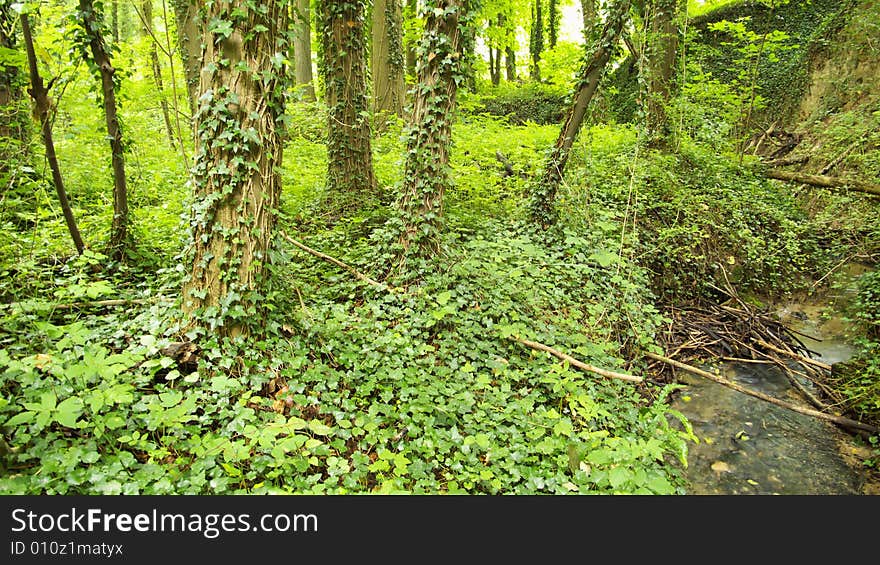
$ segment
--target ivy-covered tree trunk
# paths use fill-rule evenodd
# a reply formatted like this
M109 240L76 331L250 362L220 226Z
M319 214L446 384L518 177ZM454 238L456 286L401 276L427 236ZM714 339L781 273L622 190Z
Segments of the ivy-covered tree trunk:
M650 5L650 32L648 36L648 48L646 69L647 73L647 93L645 102L646 116L646 142L648 147L659 148L668 148L671 142L672 132L670 127L667 109L671 94L678 42L678 31L676 20L682 5L681 0L651 0Z
M0 187L4 181L2 173L8 171L10 164L20 160L27 153L30 118L23 92L25 82L20 63L16 63L11 55L18 52L14 32L15 23L12 0L0 0L0 53L9 54L4 58L5 64L0 65Z
M295 83L303 87L302 100L312 101L316 99L313 81L311 38L311 21L310 0L296 0L294 7L294 35L293 46L295 70L294 69Z
M113 214L109 242L109 255L115 260L120 261L124 260L127 248L132 245L129 229L130 220L129 216L127 182L125 168L123 139L117 111L116 96L116 70L113 66L105 46L99 16L95 9L93 0L79 0L79 18L84 31L89 53L86 57L97 69L100 75L103 104L108 138L111 150L111 160L114 180L113 199Z
M31 86L29 91L32 96L41 127L41 133L45 149L45 155L52 174L53 181L65 221L77 252L82 255L85 247L68 199L55 150L52 132L52 109L49 101L48 90L39 74L37 58L30 26L28 15L24 12L20 17L23 37L27 54Z
M375 0L373 8L372 31L372 48L373 108L375 113L388 113L402 116L405 105L405 63L403 49L403 31L402 10L400 0Z
M505 48L505 59L506 79L510 82L514 82L517 80L516 63L516 51L511 47L509 46Z
M593 31L596 25L597 13L596 0L581 0L581 10L583 22L583 35L588 44L592 42L593 36L592 38Z
M371 128L368 113L368 103L366 71L365 5L363 0L321 0L322 29L326 98L329 110L328 161L327 188L336 208L343 210L358 205L366 195L374 194L376 185L373 169L371 147Z
M425 29L419 52L418 85L414 92L413 110L406 136L406 157L404 182L397 206L401 221L400 250L397 266L399 271L404 271L409 258L413 256L425 258L439 253L443 219L443 196L450 183L448 166L452 124L459 84L462 80L462 63L465 39L464 29L470 18L468 0L428 0L424 9Z
M530 35L529 50L531 59L530 74L533 81L540 82L541 78L540 71L540 62L543 49L543 27L542 4L543 0L535 0L532 9L532 19Z
M281 188L278 168L282 161L282 119L287 81L282 54L288 49L286 34L288 8L286 0L264 0L255 7L250 0L212 2L206 6L206 27L203 41L205 70L200 81L200 107L196 117L196 153L193 171L192 238L189 263L191 272L183 287L183 308L193 326L223 337L234 337L260 334L263 329L268 272Z
M198 96L202 58L202 39L201 20L199 14L199 0L171 0L172 5L175 16L178 45L184 68L184 72L191 110L194 115L198 107Z
M583 122L590 103L598 87L616 45L631 4L630 0L616 0L611 6L599 40L585 58L571 103L561 130L550 156L541 179L532 188L530 199L531 216L533 221L546 228L553 224L556 219L554 204L555 197L564 175L564 170L574 141Z
M555 48L558 40L560 21L561 15L558 0L549 0L548 11L548 36L550 49Z

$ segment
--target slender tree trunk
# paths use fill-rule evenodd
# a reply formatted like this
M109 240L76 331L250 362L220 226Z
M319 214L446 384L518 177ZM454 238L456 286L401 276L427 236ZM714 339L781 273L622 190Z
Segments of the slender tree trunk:
M160 100L160 105L166 129L167 137L172 148L176 148L176 142L168 104L164 88L160 63L152 26L153 19L152 6L152 0L143 0L141 5L142 9L143 25L143 32L146 40L150 42L150 59L153 78Z
M516 53L513 48L508 46L505 50L505 57L506 79L510 82L514 82L517 80L516 65Z
M203 40L205 71L202 75L199 89L202 107L197 116L197 152L193 169L194 192L191 221L192 231L190 274L183 287L183 306L192 326L222 337L244 337L263 333L266 310L264 306L273 237L280 203L281 181L278 169L282 161L283 147L282 122L287 71L277 63L276 51L287 52L287 5L281 0L263 0L260 11L250 8L246 0L207 4L207 19L228 22L231 28L206 28Z
M109 140L114 181L113 197L114 210L109 243L111 258L120 261L124 259L126 248L130 245L128 201L122 135L117 113L115 75L116 71L107 53L101 33L98 15L94 10L93 0L79 0L79 12L83 27L86 32L92 61L99 68L107 131Z
M558 0L549 0L548 13L548 35L550 49L552 49L556 46L558 39L560 20L560 9Z
M672 137L667 109L671 94L678 42L678 33L676 18L681 4L680 0L652 0L650 6L651 10L650 31L648 42L647 80L646 113L647 147L668 148Z
M329 110L328 165L328 193L335 203L337 209L346 210L363 202L364 197L375 192L376 184L373 171L370 136L371 128L368 116L366 73L365 7L362 0L321 0L324 51L325 85Z
M439 253L443 219L443 195L450 182L448 165L452 123L456 105L457 81L460 75L465 41L463 28L466 24L469 6L467 0L428 0L424 15L426 24L418 70L418 87L414 92L413 108L410 131L406 140L407 148L403 189L397 204L403 228L400 238L401 250L397 265L398 270L405 271L408 256L429 257Z
M52 134L52 111L48 96L48 90L44 85L38 70L37 61L32 35L27 14L22 14L20 18L27 55L30 75L31 87L29 91L34 101L41 126L41 132L45 148L46 158L50 167L56 191L68 230L78 253L82 254L85 248L81 235L78 228L68 199L56 154Z
M295 68L295 84L303 86L302 100L311 101L316 100L312 69L311 28L310 0L296 0L294 8L295 15L294 20L294 38L293 45Z
M543 29L542 0L535 0L532 9L532 21L530 37L530 53L531 61L530 74L533 81L540 82L541 78L540 71L540 66L541 54L543 50Z
M201 43L202 39L200 19L198 11L198 0L170 0L175 14L178 42L178 46L184 66L184 74L189 95L190 108L193 114L198 110L198 92L200 81L202 50Z
M119 7L118 0L111 0L111 36L114 42L114 43L118 43L120 38L119 29Z
M564 171L572 146L583 121L590 103L597 89L615 47L630 6L630 0L617 0L612 6L602 31L600 40L596 44L590 56L586 58L574 96L561 130L547 163L542 179L533 188L530 205L532 219L546 228L555 222L554 200L564 175Z
M30 119L24 100L24 76L17 65L9 64L0 68L0 174L9 170L9 165L27 155ZM14 35L15 19L10 0L0 0L0 50L16 50L16 44Z
M403 24L400 0L374 0L372 28L372 47L373 107L375 113L384 112L402 116L405 104L405 64L403 52Z

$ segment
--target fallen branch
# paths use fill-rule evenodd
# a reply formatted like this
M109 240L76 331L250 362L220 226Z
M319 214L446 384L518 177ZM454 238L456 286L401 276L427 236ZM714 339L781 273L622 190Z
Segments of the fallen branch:
M849 179L822 175L817 175L772 169L767 169L765 175L769 178L827 188L848 188L855 191L876 195L880 195L880 185L875 184L853 179Z
M808 364L826 370L832 370L832 365L806 357L790 351L779 348L761 339L754 340L761 346L776 352L790 357L804 364Z
M804 156L793 157L778 159L766 162L766 165L772 167L779 167L797 164L807 163L810 159L810 155L802 155Z
M390 288L383 283L379 282L360 272L354 268L339 260L315 250L292 238L285 233L281 232L282 237L295 246L306 252L342 268L348 271L357 278L377 288L387 290Z
M546 345L533 341L513 336L510 336L511 339L533 349L546 352L562 360L567 362L571 365L585 371L609 378L619 379L631 382L640 383L644 381L643 377L634 376L610 371L584 363L566 354Z
M10 308L21 308L23 311L29 308L34 309L46 308L56 311L61 310L68 310L80 308L90 308L111 307L133 305L147 304L155 302L161 299L161 297L147 299L119 299L92 301L85 301L59 304L43 303L13 303L1 305Z
M833 415L788 403L757 391L750 390L736 383L719 376L689 365L650 352L645 354L649 358L662 362L708 379L734 390L796 412L828 421L849 428L861 430L876 434L880 432L880 428L840 416Z

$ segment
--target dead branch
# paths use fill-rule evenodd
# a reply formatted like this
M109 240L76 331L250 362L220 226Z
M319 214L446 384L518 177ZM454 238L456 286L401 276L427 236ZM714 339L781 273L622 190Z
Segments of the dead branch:
M790 165L806 163L810 160L810 155L804 155L802 156L792 157L779 159L768 161L765 164L770 167L781 167Z
M769 178L791 182L826 188L847 188L851 190L876 195L880 195L880 185L866 182L860 180L820 175L816 175L773 169L768 169L764 174Z
M833 415L789 403L757 391L754 391L722 377L681 362L649 352L644 355L650 358L670 365L708 379L739 392L746 394L784 408L806 415L829 421L847 428L862 430L872 433L880 433L880 428L840 416Z
M640 383L644 381L643 377L634 376L610 371L584 363L566 354L546 345L533 341L513 336L510 336L511 339L533 349L546 352L562 360L579 369L606 377L623 380L631 382Z
M285 233L281 232L282 237L295 246L304 251L344 269L348 271L358 279L378 288L385 290L390 290L386 284L379 282L360 272L354 268L341 261L330 256L315 250L292 238Z
M756 343L766 348L776 352L790 357L798 361L803 364L805 363L826 370L831 370L832 366L826 363L809 358L790 351L787 351L781 348L775 346L760 339L755 339Z

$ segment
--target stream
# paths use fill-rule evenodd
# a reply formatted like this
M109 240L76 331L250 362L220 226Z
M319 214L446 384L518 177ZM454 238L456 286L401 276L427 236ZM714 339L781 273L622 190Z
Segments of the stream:
M876 486L867 484L866 475L861 468L857 440L831 423L786 409L741 393L709 380L682 371L678 373L678 381L686 386L676 396L673 406L688 418L701 442L689 444L688 467L684 472L688 494L707 495L743 494L782 495L845 495L876 494ZM855 352L844 340L846 325L840 316L825 318L819 305L790 305L777 311L789 327L822 341L802 338L805 345L821 355L816 359L831 364L849 359ZM721 375L744 386L789 402L812 408L781 371L770 365L734 362L718 365Z

